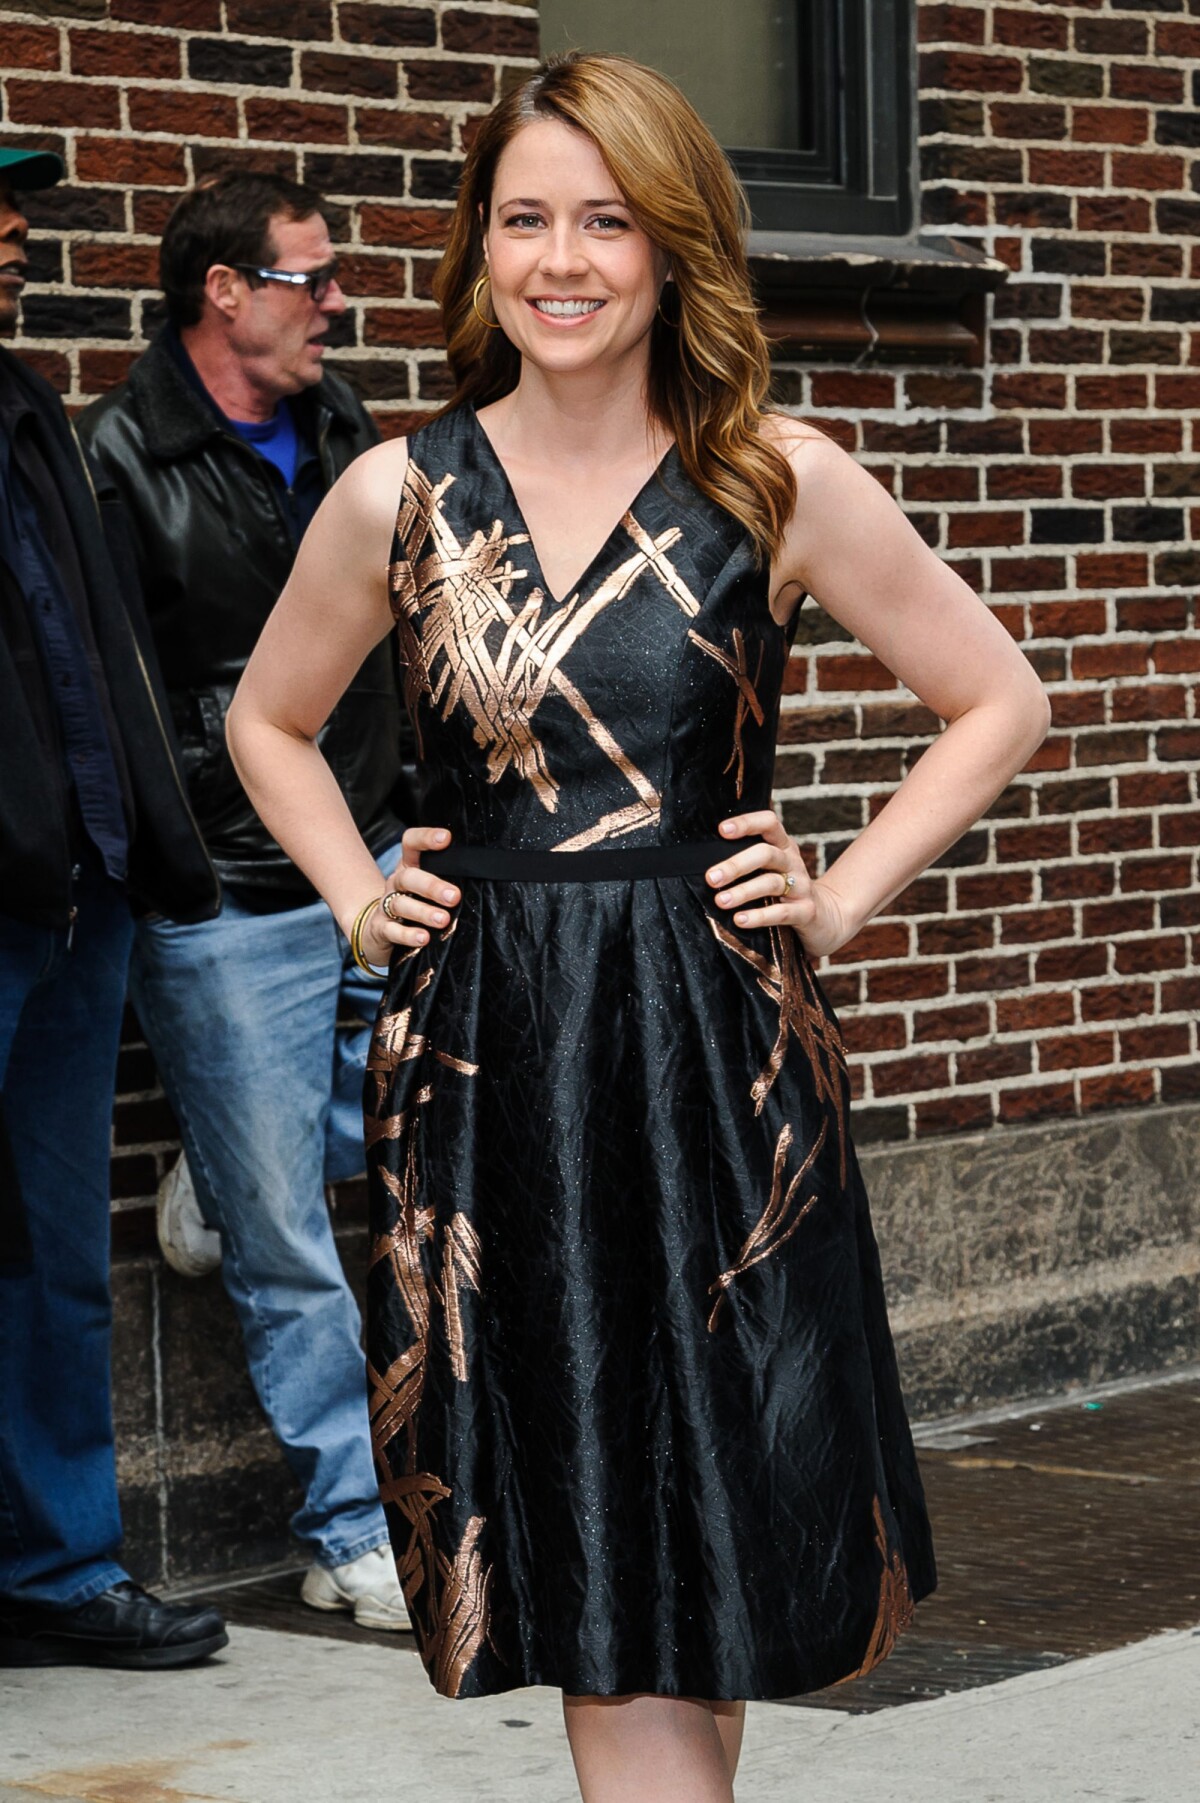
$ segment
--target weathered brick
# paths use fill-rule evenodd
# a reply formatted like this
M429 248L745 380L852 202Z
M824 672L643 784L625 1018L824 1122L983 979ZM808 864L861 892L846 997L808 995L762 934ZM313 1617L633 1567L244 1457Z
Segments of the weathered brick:
M1000 44L1047 50L1067 50L1069 25L1066 18L1054 12L1012 7L996 7L992 14L992 29L994 41Z
M1158 18L1154 26L1154 51L1157 56L1169 58L1182 58L1193 62L1200 58L1200 21Z
M65 80L33 81L10 79L6 84L7 119L13 124L27 124L60 127L66 119L74 126L86 128L112 128L120 123L120 93L115 86L87 83L76 84Z
M346 42L386 48L397 47L432 47L437 42L437 18L432 5L386 5L342 4L339 8L338 20L340 35Z
M153 244L92 242L73 244L71 251L72 278L75 284L82 287L158 288L158 246Z
M1176 113L1159 109L1155 116L1155 138L1160 144L1181 145L1195 147L1200 144L1200 115L1193 107L1186 111Z
M967 6L950 4L922 4L917 9L918 40L924 43L982 44L986 41L987 17L982 9Z
M993 145L964 145L939 142L926 147L922 157L922 169L927 179L985 183L1001 182L1005 183L1020 182L1023 172L1021 151Z
M996 1025L1000 1032L1026 1032L1073 1025L1075 1020L1075 999L1073 990L1040 990L1025 996L1005 996L998 998L996 1005ZM1089 991L1081 990L1080 995L1086 995Z
M1137 19L1089 18L1074 19L1074 48L1084 54L1106 56L1144 56L1149 48L1149 28L1146 22Z
M333 34L333 12L331 0L288 0L287 6L280 6L277 0L225 0L226 28L230 33L300 40L330 40Z
M128 97L130 123L136 132L168 132L214 138L237 138L239 129L237 101L231 96L167 89L132 90Z
M1032 230L1069 231L1073 225L1071 196L1054 194L1045 189L1034 189L1025 191L1002 191L993 195L992 202L996 224L1008 227Z
M960 1051L955 1054L955 1080L965 1083L992 1082L1001 1079L1030 1073L1033 1068L1033 1055L1031 1042L1003 1041L989 1046Z
M175 29L192 30L221 30L221 0L170 0L170 23ZM109 0L108 11L113 19L128 23L161 26L163 22L163 0ZM90 10L98 14L103 13L104 5L97 5Z
M3 57L6 70L56 70L61 66L60 36L57 30L45 27L7 20L4 25Z
M1071 1083L1058 1082L1033 1086L1014 1086L1001 1093L998 1105L1000 1121L1006 1123L1029 1123L1040 1120L1074 1114L1074 1092Z
M473 102L489 103L494 99L496 86L496 66L487 62L457 62L424 59L407 61L401 66L409 99L453 103Z
M944 1054L922 1054L873 1063L871 1067L872 1093L878 1096L886 1097L912 1093L920 1090L947 1087L950 1079L949 1058Z
M1092 106L1079 105L1074 108L1072 115L1072 134L1077 143L1136 144L1145 142L1149 136L1150 114L1143 108L1096 105Z
M881 966L870 969L867 974L867 995L872 1004L912 1000L943 995L948 991L948 966L943 963L906 962L892 966Z
M1105 161L1102 153L1055 150L1032 147L1028 152L1028 181L1037 184L1045 184L1057 187L1097 187L1105 181Z
M1035 1041L1039 1071L1061 1071L1113 1063L1116 1055L1116 1042L1112 1032L1096 1031L1051 1036Z
M363 342L369 346L398 345L441 346L444 342L440 311L435 309L399 308L367 308L364 315Z
M1062 493L1063 471L1061 464L1029 464L993 466L986 471L987 494L990 499L1009 500L1021 498L1055 498Z
M1145 721L1165 721L1187 718L1188 692L1182 685L1161 683L1141 685L1123 684L1113 690L1111 702L1111 718L1115 724Z
M251 99L245 101L246 131L251 138L303 144L342 144L347 137L348 115L344 106L279 99Z
M197 38L188 43L188 73L195 80L211 83L287 87L291 82L294 57L291 47L238 42L227 39Z
M1076 202L1076 220L1079 231L1107 233L1144 233L1150 229L1151 213L1149 202L1140 198L1121 195L1084 195L1079 196ZM1162 223L1160 218L1159 230L1171 230L1170 226ZM1185 204L1158 202L1159 210L1166 204Z
M1186 92L1183 72L1147 63L1115 64L1110 69L1110 94L1114 99L1144 101L1156 104L1177 105L1184 101Z
M1185 187L1186 164L1182 157L1159 154L1119 152L1112 155L1112 181L1114 186L1146 190L1179 190Z
M1120 1070L1097 1076L1083 1077L1080 1082L1081 1107L1084 1112L1127 1106L1142 1106L1154 1100L1154 1072L1145 1070Z
M395 61L375 56L327 51L304 51L300 57L300 77L302 86L307 90L342 94L370 99L394 99L398 92L399 66Z
M917 1102L914 1111L917 1137L973 1131L989 1127L993 1119L993 1107L989 1095L960 1094Z
M1106 522L1104 510L1097 508L1071 507L1067 508L1033 508L1030 517L1030 542L1035 545L1050 545L1100 543L1106 538Z
M189 148L194 177L198 182L221 175L232 168L263 173L276 173L294 181L299 175L299 158L296 151L257 145L193 142Z
M356 110L356 129L360 143L388 145L397 148L424 150L448 150L452 148L453 132L450 120L428 112L402 112L394 108L371 108L359 106Z
M1104 92L1104 70L1102 66L1088 62L1056 58L1032 57L1028 65L1028 80L1031 91L1069 98L1097 98Z
M984 1036L990 1031L989 1009L985 1003L977 1002L955 1006L947 1005L933 1009L918 1009L913 1016L913 1031L917 1041L967 1040Z
M982 134L985 128L985 104L982 100L957 96L922 97L919 110L919 125L922 136L928 137L941 133L962 137Z
M77 140L76 170L83 181L122 182L131 185L163 185L182 186L187 178L183 147L176 143L115 138L84 138Z
M538 54L538 28L536 19L484 12L451 9L442 13L442 43L447 50L458 53L526 58L535 58Z
M181 41L176 38L152 32L75 29L69 35L70 70L73 76L98 77L134 76L140 79L177 79L182 71ZM6 26L5 56L7 61L7 30Z
M100 349L84 347L80 352L80 388L85 395L104 394L126 378L140 353L131 350ZM131 1083L123 1087L134 1087Z
M1018 93L1023 85L1023 65L1018 59L1004 55L940 49L921 52L919 58L919 80L922 87L937 89L965 90L975 93Z
M1066 567L1062 558L995 558L992 564L992 588L999 592L1026 592L1036 590L1056 590L1066 587Z
M976 958L966 957L957 962L955 974L956 991L960 994L996 991L1009 988L1023 988L1028 986L1030 975L1030 959L1028 953L1016 953Z
M99 298L92 295L30 294L23 299L23 330L33 338L106 339L127 340L131 334L131 308L128 300L116 298Z

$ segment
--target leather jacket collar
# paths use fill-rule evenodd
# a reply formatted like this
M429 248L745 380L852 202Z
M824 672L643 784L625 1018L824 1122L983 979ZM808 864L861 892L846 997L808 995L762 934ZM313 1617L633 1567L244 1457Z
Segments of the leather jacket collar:
M221 411L203 389L197 376L194 387L185 371L186 352L173 327L166 324L134 366L128 378L128 392L142 424L147 452L158 461L169 462L192 454L215 435L229 430ZM320 441L331 422L354 431L358 421L332 383L322 382L296 396L293 401L301 431L315 444Z

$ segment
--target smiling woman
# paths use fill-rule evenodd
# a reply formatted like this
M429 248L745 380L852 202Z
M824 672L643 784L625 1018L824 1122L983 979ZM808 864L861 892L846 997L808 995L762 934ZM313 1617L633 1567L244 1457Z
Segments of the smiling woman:
M748 288L739 191L712 136L672 83L622 58L554 58L485 120L473 143L438 284L457 392L438 419L352 465L316 520L230 711L230 745L262 817L328 899L364 968L389 962L369 1070L366 1119L373 1220L368 1336L375 1449L398 1568L430 1677L444 1695L470 1698L533 1683L559 1686L584 1803L730 1803L746 1697L789 1697L864 1672L885 1656L936 1577L928 1523L893 1353L870 1214L850 1132L850 1085L839 1025L814 969L985 810L1046 730L1044 696L1006 632L920 538L880 486L820 433L765 411L768 360ZM809 591L951 723L860 837L815 880L770 806L777 717L796 611ZM394 628L419 747L420 816L383 895L315 738L365 652Z
M589 354L628 370L631 346L651 413L675 442L689 479L745 523L762 552L775 552L795 499L794 473L759 427L771 372L744 261L748 212L722 152L677 89L657 73L618 56L559 60L552 112L531 111L527 89L517 90L487 117L475 141L435 289L446 319L448 355L457 385L451 406L492 401L513 390L528 343L519 315L537 299L574 300L585 265L605 318L588 334ZM488 273L502 333L492 334L474 299L481 273ZM553 175L559 202L556 217L545 184ZM597 290L606 277L619 285L610 295Z

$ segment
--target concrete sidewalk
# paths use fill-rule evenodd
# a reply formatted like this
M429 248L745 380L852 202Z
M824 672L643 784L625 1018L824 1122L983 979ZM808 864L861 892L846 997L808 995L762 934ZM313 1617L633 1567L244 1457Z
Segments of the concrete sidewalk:
M0 1803L56 1798L75 1803L398 1803L416 1795L435 1794L448 1803L570 1803L576 1798L556 1693L535 1689L457 1705L435 1697L414 1653L239 1627L226 1654L196 1672L155 1676L80 1671L0 1672ZM1138 1644L981 1689L863 1716L774 1704L752 1704L738 1797L748 1803L1040 1803L1193 1803L1200 1769L1200 1634L1200 1630L1161 1634Z

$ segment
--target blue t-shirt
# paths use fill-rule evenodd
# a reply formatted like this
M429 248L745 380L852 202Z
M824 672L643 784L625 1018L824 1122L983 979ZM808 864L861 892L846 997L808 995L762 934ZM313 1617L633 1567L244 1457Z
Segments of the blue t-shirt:
M290 490L294 484L299 452L299 439L291 407L286 399L280 402L272 419L265 422L245 422L229 419L233 431L280 471L286 487Z

